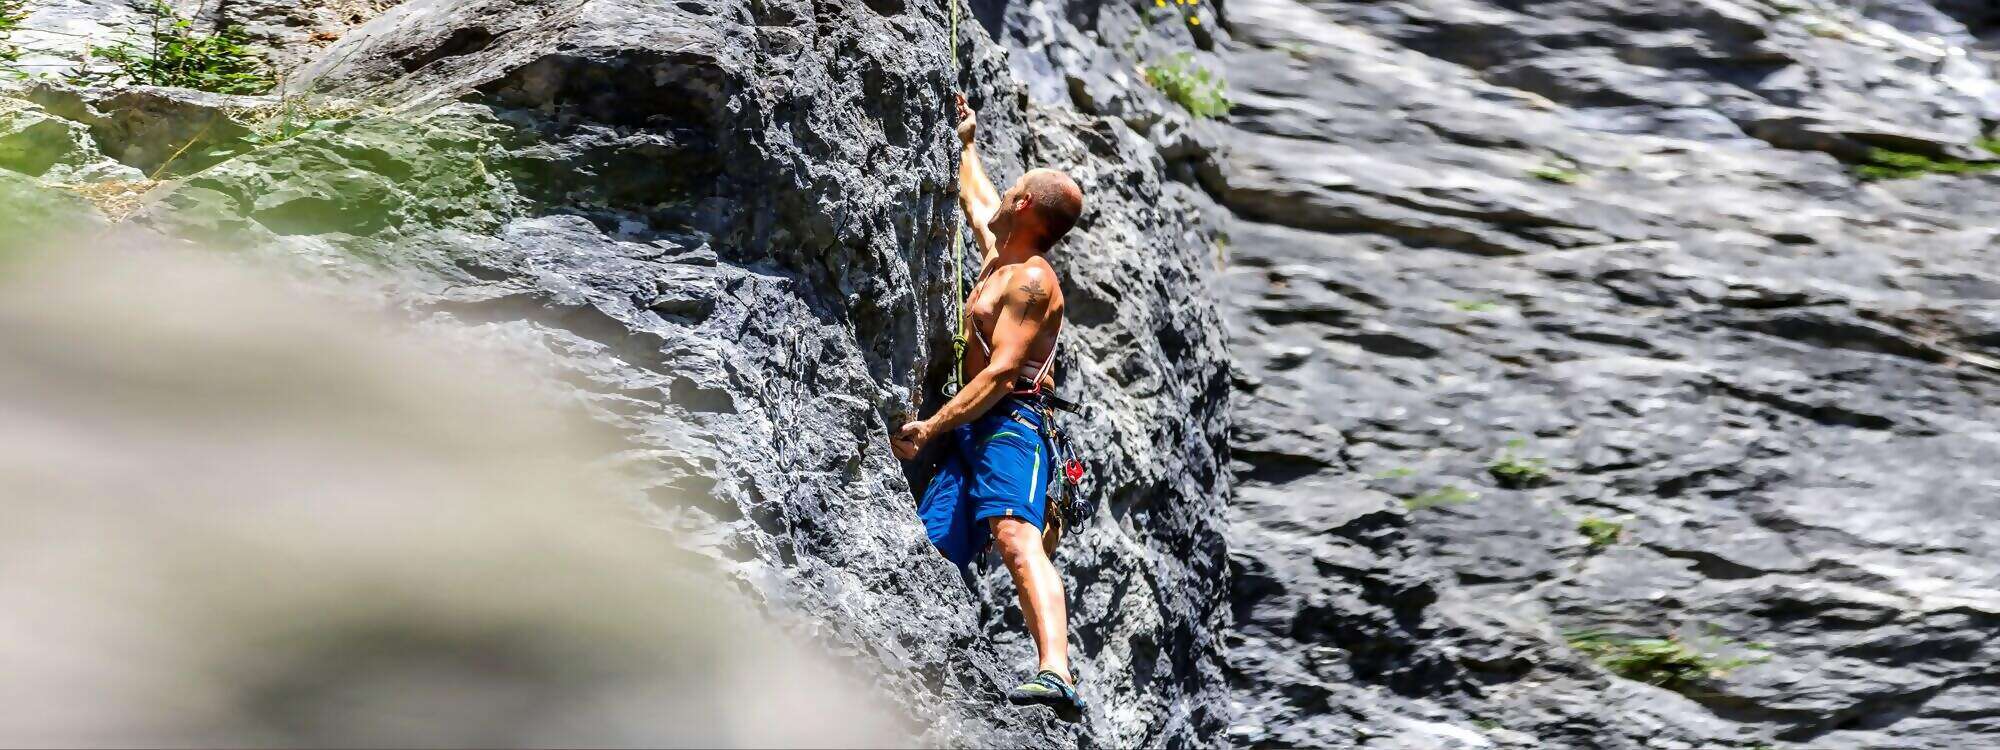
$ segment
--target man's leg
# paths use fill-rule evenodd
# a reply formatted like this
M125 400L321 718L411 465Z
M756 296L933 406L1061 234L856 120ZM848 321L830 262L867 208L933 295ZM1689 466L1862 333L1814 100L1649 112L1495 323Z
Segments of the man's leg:
M1024 519L1012 516L987 518L1006 567L1012 575L1026 622L1039 654L1039 669L1053 671L1067 681L1072 681L1067 655L1067 631L1065 594L1062 580L1043 548L1041 531Z
M968 566L985 547L985 525L971 517L975 507L965 499L967 468L956 445L948 445L937 472L926 489L919 507L919 514L931 542L942 555L961 568Z

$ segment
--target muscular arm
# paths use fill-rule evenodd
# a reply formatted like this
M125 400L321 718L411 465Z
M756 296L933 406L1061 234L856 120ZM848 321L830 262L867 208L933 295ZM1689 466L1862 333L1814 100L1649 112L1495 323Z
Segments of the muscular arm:
M1039 269L1029 268L1013 274L993 331L992 348L986 367L977 373L931 419L933 433L942 433L971 421L987 412L1012 390L1013 383L1034 342L1040 334L1046 321L1050 302L1049 287L1055 282Z
M968 224L975 234L983 259L989 259L998 250L989 223L1000 207L1000 196L984 169L975 145L976 117L960 95L956 100L959 118L958 133L962 143L958 178L959 186L959 199Z
M892 437L892 449L897 457L906 460L914 459L928 441L984 414L1006 396L1022 362L1050 316L1050 290L1055 282L1052 276L1037 269L1029 269L1012 275L994 328L993 347L986 367L972 377L951 400L929 419L903 424Z

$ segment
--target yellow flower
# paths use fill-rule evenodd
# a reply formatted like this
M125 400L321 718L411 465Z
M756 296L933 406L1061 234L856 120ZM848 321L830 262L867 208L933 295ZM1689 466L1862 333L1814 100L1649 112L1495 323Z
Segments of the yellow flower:
M1198 17L1190 16L1189 21L1190 25L1194 25L1196 26L1200 25L1200 21Z

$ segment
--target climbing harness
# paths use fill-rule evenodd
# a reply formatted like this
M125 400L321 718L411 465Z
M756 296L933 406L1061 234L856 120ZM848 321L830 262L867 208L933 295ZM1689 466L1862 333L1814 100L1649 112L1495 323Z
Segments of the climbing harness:
M1074 449L1060 423L1057 412L1079 413L1078 405L1059 397L1050 386L1044 385L1046 377L1053 367L1060 342L1059 338L1048 355L1030 375L1017 374L1010 397L1025 403L1039 415L1045 443L1050 453L1053 479L1048 485L1047 506L1052 530L1048 547L1052 551L1064 527L1087 520L1096 509L1082 485L1087 473L1085 465ZM974 335L990 357L990 344L974 329Z
M1082 486L1087 471L1060 424L1057 412L1080 413L1079 405L1060 397L1045 381L1052 370L1060 345L1060 331L1058 338L1046 357L1031 370L1017 371L1009 396L1029 406L1040 417L1041 431L1050 453L1053 479L1048 486L1047 505L1051 530L1045 536L1051 554L1060 537L1062 528L1071 523L1080 523L1093 514L1095 510ZM975 327L971 332L989 358L992 354L991 344ZM971 327L962 322L961 331Z

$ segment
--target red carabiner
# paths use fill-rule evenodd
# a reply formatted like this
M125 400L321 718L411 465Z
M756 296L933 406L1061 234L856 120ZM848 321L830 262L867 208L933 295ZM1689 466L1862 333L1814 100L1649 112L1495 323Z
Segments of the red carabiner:
M1071 459L1066 464L1064 468L1064 474L1068 481L1072 483L1080 482L1085 477L1085 465L1079 460Z

